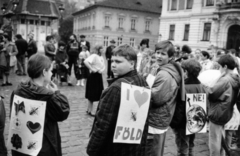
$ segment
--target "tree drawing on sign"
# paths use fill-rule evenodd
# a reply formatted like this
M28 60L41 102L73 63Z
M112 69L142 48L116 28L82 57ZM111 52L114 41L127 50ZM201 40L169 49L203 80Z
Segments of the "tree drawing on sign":
M25 107L24 102L19 103L19 100L18 103L14 103L15 107L15 111L16 117L20 111L24 113L25 113Z

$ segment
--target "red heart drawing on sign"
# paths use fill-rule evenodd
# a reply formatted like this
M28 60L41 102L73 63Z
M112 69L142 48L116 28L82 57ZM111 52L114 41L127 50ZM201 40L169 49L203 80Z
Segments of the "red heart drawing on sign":
M139 90L135 90L134 93L134 97L136 102L138 103L139 107L140 107L148 100L149 96L147 92L140 93L140 91Z

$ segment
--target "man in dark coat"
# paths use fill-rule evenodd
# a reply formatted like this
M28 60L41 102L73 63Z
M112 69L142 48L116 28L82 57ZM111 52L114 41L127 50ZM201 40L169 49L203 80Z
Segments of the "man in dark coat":
M19 34L18 34L14 37L16 37L16 39L15 43L17 47L18 51L18 54L16 55L17 59L17 67L18 69L16 73L20 76L20 75L24 75L25 77L26 73L25 60L25 53L26 53L28 48L28 44L26 40L22 38L23 37Z
M83 44L85 46L87 46L87 49L90 53L90 42L88 41L86 41L86 36L84 35L80 35L80 44L82 48ZM80 53L82 50L81 48Z
M4 132L5 122L6 114L4 105L3 100L3 98L0 94L0 156L7 156L7 149L5 145Z
M147 84L143 77L139 76L135 68L136 60L137 62L137 57L136 53L133 48L129 45L122 45L119 47L115 48L113 52L112 63L112 70L116 79L113 79L112 83L103 93L101 97L92 130L90 136L91 137L87 148L87 152L89 156L145 156L146 146L147 133L148 125L146 121L144 121L145 124L143 132L142 139L140 144L113 143L114 133L117 121L120 104L121 94L121 83L123 82L132 84L137 86L146 87Z
M34 39L34 34L30 33L29 36L28 47L27 52L27 54L28 60L33 54L37 53L38 48L35 40Z
M111 65L112 51L116 46L115 45L116 42L113 40L110 41L111 45L107 47L106 52L106 58L108 62L108 66L107 73L108 77L106 78L114 78L113 73L111 70Z

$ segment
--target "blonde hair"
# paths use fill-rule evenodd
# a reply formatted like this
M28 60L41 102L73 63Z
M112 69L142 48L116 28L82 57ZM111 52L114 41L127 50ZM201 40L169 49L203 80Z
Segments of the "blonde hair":
M103 46L101 45L96 45L93 49L91 53L91 54L95 54L100 55L101 54L100 49L103 49Z

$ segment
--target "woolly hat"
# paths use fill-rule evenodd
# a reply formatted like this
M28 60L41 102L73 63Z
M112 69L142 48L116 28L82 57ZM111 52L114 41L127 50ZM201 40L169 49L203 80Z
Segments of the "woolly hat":
M182 50L183 53L188 53L189 55L192 51L191 48L187 45L183 45Z

